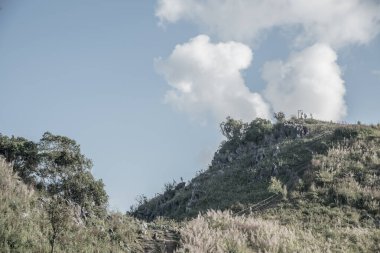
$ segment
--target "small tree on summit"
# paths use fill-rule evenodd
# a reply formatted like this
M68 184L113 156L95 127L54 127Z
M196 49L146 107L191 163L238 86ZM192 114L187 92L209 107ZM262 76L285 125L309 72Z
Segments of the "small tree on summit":
M244 135L243 140L253 142L257 144L263 143L261 142L265 140L265 136L270 135L272 132L273 127L272 123L268 120L259 118L256 118L256 119L249 123L245 128Z
M221 123L220 126L222 134L227 138L227 140L239 139L243 136L245 128L246 128L246 124L243 123L242 120L236 120L228 116L226 119L226 121Z
M285 113L284 113L280 111L281 112L274 113L274 117L279 123L284 122L286 117L285 118Z

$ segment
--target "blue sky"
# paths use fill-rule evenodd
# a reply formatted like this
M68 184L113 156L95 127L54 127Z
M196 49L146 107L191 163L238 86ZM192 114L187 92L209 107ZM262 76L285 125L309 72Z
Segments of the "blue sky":
M337 28L352 27L349 34L341 34L338 38L319 33L320 27L314 27L297 12L300 20L281 20L262 25L243 24L241 20L230 20L226 24L212 5L214 0L200 2L196 0L129 1L117 0L34 0L2 0L0 15L0 133L21 136L37 141L45 131L70 137L80 143L83 152L94 161L94 176L104 179L112 208L125 211L133 204L136 196L143 194L150 196L162 190L164 183L181 178L191 179L198 170L205 169L221 139L217 123L227 114L249 120L256 116L264 116L281 107L292 112L292 107L311 108L308 112L351 122L379 123L380 114L380 58L379 17L372 13L363 16L372 18L369 22L361 21L362 13L374 8L353 5L362 12L351 18L368 30L355 37L350 33L357 33L349 18ZM299 104L284 104L280 98L284 84L303 91L303 85L310 85L305 93L317 87L322 89L322 94L303 94ZM302 103L303 97L319 98L314 104ZM235 22L249 29L237 32L231 25ZM329 24L328 17L310 23ZM312 35L300 33L300 26L305 26ZM294 102L299 94L291 93L287 99ZM200 3L204 4L201 12L194 11ZM343 20L349 14L341 13ZM246 9L255 8L249 3ZM340 10L342 6L330 6ZM243 7L246 1L240 0Z

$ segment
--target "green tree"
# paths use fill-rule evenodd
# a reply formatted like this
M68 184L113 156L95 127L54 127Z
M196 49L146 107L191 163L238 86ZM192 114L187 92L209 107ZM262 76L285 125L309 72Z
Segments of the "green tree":
M284 113L280 111L281 112L274 113L274 118L275 118L277 122L281 123L285 121L286 117L285 118L285 113Z
M108 201L108 196L104 189L104 183L100 180L96 180L90 172L87 171L82 173L78 173L64 181L63 184L63 193L65 198L71 200L75 203L81 206L85 212L91 211L98 216L105 215L106 205Z
M39 174L48 184L53 183L57 184L78 173L80 173L91 170L92 164L91 160L87 158L82 154L81 155L80 147L75 141L64 136L54 135L46 131L43 135L38 145L40 160Z
M246 127L244 135L244 140L247 141L251 141L258 144L262 142L265 138L266 135L268 135L272 134L273 127L272 123L268 120L259 118L257 118L254 120Z
M38 171L44 187L49 194L64 196L64 198L73 202L83 208L88 212L94 211L99 214L101 209L105 209L107 203L108 197L104 189L104 183L100 180L96 180L92 175L90 171L92 167L92 162L81 153L79 145L73 140L63 136L55 135L45 132L38 145L39 149L40 162Z
M70 209L66 203L65 199L59 196L54 196L46 205L46 210L48 215L48 219L51 226L51 230L49 232L49 242L51 249L50 253L54 253L56 245L56 243L60 241L64 232L68 229L69 220L70 216Z
M13 170L22 178L24 182L29 183L34 183L36 179L36 174L39 161L37 144L24 138L18 137L8 137L0 134L0 155L4 156L7 162L11 163L13 166Z
M222 134L228 139L226 140L240 139L243 135L246 126L247 125L241 121L243 120L237 120L230 118L232 117L227 117L225 122L220 123L220 127Z

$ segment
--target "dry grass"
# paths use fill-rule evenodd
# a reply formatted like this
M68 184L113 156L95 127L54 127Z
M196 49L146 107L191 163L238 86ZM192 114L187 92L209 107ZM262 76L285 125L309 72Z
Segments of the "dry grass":
M37 253L50 252L50 247L49 240L52 230L52 225L49 220L48 212L46 208L52 200L38 192L34 191L32 187L25 185L17 175L13 172L12 167L8 164L0 157L0 252L35 252ZM102 219L95 217L88 218L86 222L77 217L75 205L68 204L63 211L67 211L70 218L64 223L66 223L57 240L56 245L55 252L97 252L101 253L106 252L142 252L140 245L136 242L137 234L140 225L138 221L128 216L118 213L110 213L106 219Z
M321 220L318 224L314 220L305 225L303 220L308 217L302 217L303 211L293 209L282 212L288 218L295 214L293 221L289 220L285 225L283 220L276 220L276 217L280 217L282 211L271 217L269 214L265 219L258 216L233 216L230 212L210 211L188 222L181 230L181 247L176 251L179 253L189 252L200 253L249 253L302 252L379 252L380 248L380 231L375 228L370 228L347 226L341 226ZM315 213L311 210L312 219L323 219L324 213Z
M36 195L33 189L25 185L18 176L13 173L11 166L4 161L4 159L0 158L0 229L0 249L4 252L21 252L26 249L30 250L32 252L43 252L47 250L46 246L48 243L46 233L40 228L48 226L44 218L45 214L38 209ZM41 242L38 244L34 244L35 241Z
M211 253L238 252L242 253L249 252L329 252L329 244L325 242L322 243L315 238L310 231L299 230L294 227L281 225L275 220L266 220L251 216L240 216L236 217L232 216L230 212L209 211L205 214L199 216L188 223L181 231L181 248L177 252L207 252Z

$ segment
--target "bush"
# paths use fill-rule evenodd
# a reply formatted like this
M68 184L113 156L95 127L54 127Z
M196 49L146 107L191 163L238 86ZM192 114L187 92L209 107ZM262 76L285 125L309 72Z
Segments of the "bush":
M271 177L270 183L268 189L269 192L276 194L281 194L285 199L287 196L287 189L286 185L283 185L277 178L273 177Z
M272 123L268 120L258 118L249 123L244 132L244 141L251 142L255 142L253 143L259 144L263 142L266 136L268 136L272 134L273 127Z
M39 161L37 144L24 138L18 137L8 137L0 134L0 153L6 160L8 162L13 164L13 170L17 172L24 182L29 183L35 183L36 177L37 168Z
M274 118L278 121L276 122L281 123L286 120L285 114L282 112L276 112L278 113L274 113Z
M223 122L220 124L220 128L222 133L227 139L228 140L233 140L240 139L242 136L244 132L246 126L245 125L241 120L237 120L230 118L232 117L227 117L225 122Z
M334 130L333 136L333 140L338 141L346 139L349 139L356 138L359 134L358 130L356 128L348 127L342 127Z

